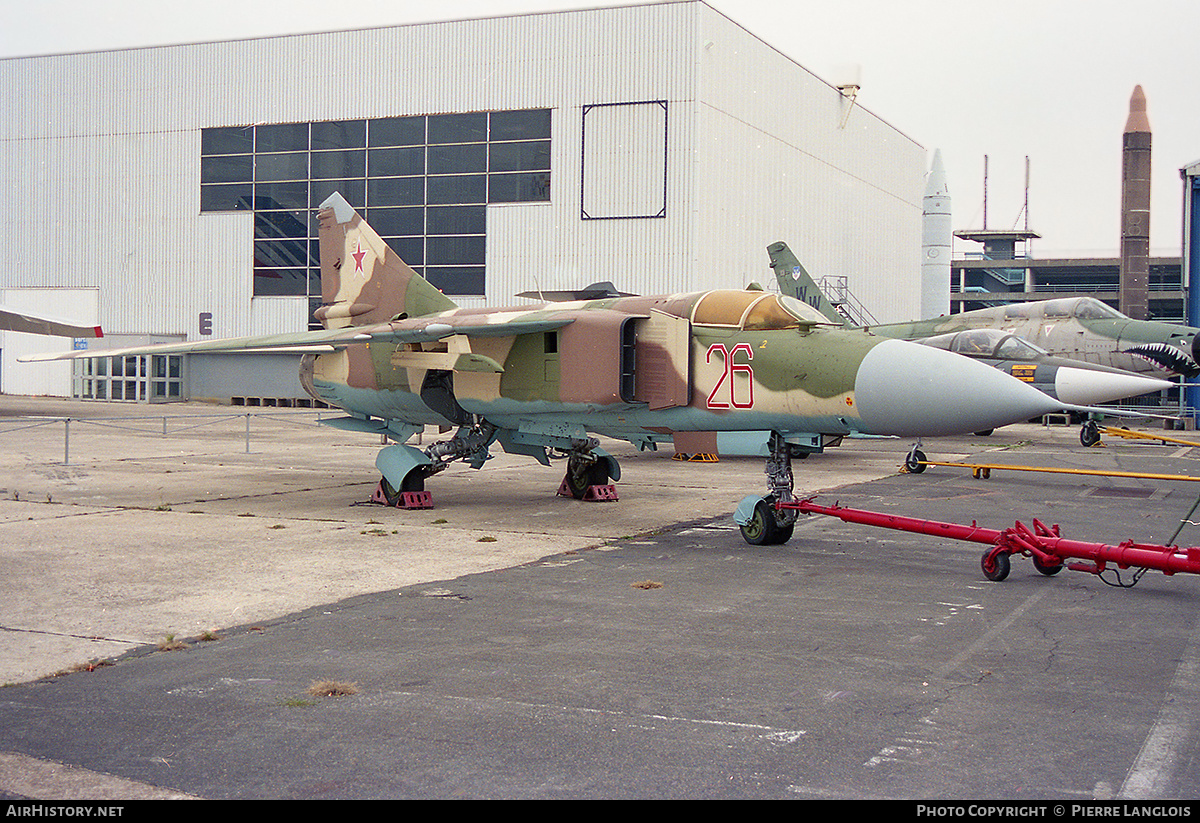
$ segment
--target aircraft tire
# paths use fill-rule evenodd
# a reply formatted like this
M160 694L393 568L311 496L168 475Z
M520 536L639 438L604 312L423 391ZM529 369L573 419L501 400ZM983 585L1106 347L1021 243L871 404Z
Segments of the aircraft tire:
M747 524L740 526L741 533L745 541L752 545L772 545L784 542L791 534L794 524L790 524L786 529L781 529L778 525L770 505L766 500L761 500L755 505L752 517ZM778 539L783 531L787 531L783 540Z
M393 487L386 477L382 478L382 490L388 505L394 505L400 498L402 492L424 491L424 482L425 478L419 467L410 471L402 480L400 490Z
M924 464L927 459L925 454L918 449L913 449L906 458L905 463L905 467L909 473L916 474L923 472L926 468Z
M1008 576L1011 566L1009 554L1006 552L997 553L992 560L992 567L990 571L988 559L992 549L988 549L983 555L981 559L981 568L986 578L991 581L996 582L1003 581Z
M1097 444L1100 440L1100 434L1097 426L1094 421L1090 420L1084 423L1080 431L1080 442L1085 447L1091 447Z
M605 460L599 459L580 474L568 468L565 478L568 488L575 499L583 499L589 487L595 485L605 485L609 483L608 465Z

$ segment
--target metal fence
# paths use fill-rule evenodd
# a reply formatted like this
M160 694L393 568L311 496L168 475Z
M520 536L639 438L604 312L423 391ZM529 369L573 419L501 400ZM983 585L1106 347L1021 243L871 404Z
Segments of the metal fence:
M25 431L61 425L63 434L62 443L63 465L70 465L72 428L87 427L158 436L165 438L205 429L214 430L219 425L235 421L245 424L238 427L238 440L244 444L244 453L251 453L252 421L258 418L291 425L315 427L320 425L322 418L342 416L340 410L313 410L305 411L250 412L231 414L195 414L98 417L83 418L75 417L0 417L0 437Z

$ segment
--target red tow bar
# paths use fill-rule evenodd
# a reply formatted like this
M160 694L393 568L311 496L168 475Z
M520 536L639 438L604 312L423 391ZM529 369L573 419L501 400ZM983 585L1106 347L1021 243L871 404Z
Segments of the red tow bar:
M1013 527L1002 530L981 528L974 521L968 526L837 506L824 506L809 500L778 504L778 508L794 509L806 514L819 514L837 517L843 521L991 545L981 558L981 567L985 576L992 581L1003 581L1010 572L1010 555L1019 554L1030 557L1039 572L1050 577L1064 568L1101 575L1111 564L1120 570L1136 568L1133 583L1121 583L1118 572L1116 585L1127 587L1134 585L1146 569L1154 569L1170 575L1177 573L1200 574L1200 547L1185 548L1137 543L1130 540L1114 545L1073 540L1060 537L1058 525L1048 527L1035 518L1031 529L1018 520ZM1065 564L1066 559L1079 559L1087 562Z

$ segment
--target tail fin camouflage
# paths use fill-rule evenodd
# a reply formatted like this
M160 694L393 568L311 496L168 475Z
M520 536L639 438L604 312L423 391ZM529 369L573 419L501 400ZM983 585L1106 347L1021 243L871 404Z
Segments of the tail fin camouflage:
M810 305L837 325L846 325L846 319L830 302L785 243L781 241L767 247L771 267L775 272L781 293L795 298Z
M335 193L322 203L318 212L321 273L323 306L314 313L327 329L387 322L400 316L415 317L457 308L456 304L408 266L356 212L340 194Z

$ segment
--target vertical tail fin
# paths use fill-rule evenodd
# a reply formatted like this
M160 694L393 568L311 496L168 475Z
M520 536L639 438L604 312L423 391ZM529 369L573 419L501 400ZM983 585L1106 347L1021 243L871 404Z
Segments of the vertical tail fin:
M318 212L320 257L323 306L314 313L327 329L387 322L401 315L413 317L454 309L456 304L408 266L356 212L339 193L334 193L322 203Z
M781 241L772 244L767 247L771 268L774 270L781 293L795 298L810 305L832 321L840 325L846 325L846 319L830 302L785 243Z

